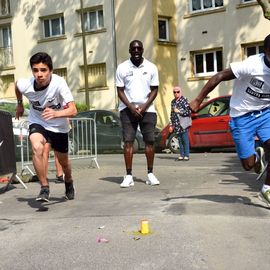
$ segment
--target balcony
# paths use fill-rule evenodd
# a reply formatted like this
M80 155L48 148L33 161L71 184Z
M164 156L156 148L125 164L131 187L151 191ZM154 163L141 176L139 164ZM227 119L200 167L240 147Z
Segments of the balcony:
M5 69L3 68L7 68L13 66L13 52L12 47L0 47L0 68Z

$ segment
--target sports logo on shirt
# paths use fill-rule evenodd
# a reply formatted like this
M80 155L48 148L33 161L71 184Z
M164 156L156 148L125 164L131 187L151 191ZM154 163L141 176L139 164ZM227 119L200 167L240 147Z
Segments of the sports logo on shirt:
M55 97L51 99L48 99L48 102L51 103L55 100Z
M268 93L259 93L255 91L248 87L246 90L246 93L250 94L252 96L259 98L268 98L268 99L270 98L270 94Z
M128 73L127 71L126 77L133 76L133 71L129 71Z
M264 86L264 81L258 80L260 79L252 78L250 82L250 84L257 88L262 89L263 84Z

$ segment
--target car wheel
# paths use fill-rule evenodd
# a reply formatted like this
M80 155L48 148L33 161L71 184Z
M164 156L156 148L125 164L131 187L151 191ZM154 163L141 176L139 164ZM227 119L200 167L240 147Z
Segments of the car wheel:
M174 134L171 134L168 140L168 148L169 148L171 152L176 153L180 152L179 151L179 142L177 137L176 134L172 133Z

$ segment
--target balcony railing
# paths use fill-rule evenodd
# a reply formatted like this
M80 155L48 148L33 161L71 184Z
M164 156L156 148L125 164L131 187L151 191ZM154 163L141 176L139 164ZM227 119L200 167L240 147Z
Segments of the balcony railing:
M2 16L6 16L10 15L10 1L8 0L1 0L0 3L0 17Z
M0 66L1 68L5 68L9 67L13 65L13 51L12 47L4 47L6 48L0 47Z

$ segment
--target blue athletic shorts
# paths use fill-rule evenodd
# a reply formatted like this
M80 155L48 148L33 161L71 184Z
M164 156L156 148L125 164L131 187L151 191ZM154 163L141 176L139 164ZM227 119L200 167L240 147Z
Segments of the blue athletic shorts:
M260 111L256 111L248 113L238 117L231 118L230 123L230 129L234 141L236 146L236 150L240 159L245 159L255 154L255 137L257 136L263 143L270 139L270 108L267 108Z

